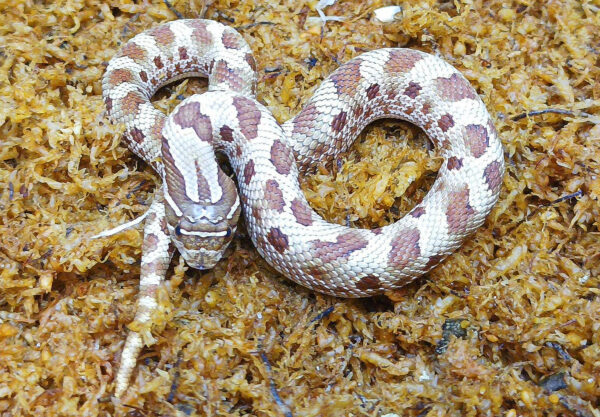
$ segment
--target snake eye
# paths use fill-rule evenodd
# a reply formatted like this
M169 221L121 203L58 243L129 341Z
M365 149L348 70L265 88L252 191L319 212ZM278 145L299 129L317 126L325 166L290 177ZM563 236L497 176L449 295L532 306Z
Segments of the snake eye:
M232 228L230 227L228 227L226 231L225 237L228 238L232 235Z
M180 225L177 225L174 230L176 235L179 236L181 236L181 230Z

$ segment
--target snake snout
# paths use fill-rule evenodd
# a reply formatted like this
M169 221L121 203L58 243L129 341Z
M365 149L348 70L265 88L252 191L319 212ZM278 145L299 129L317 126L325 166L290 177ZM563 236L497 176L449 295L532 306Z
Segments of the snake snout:
M222 257L225 250L226 246L221 250L208 250L203 248L194 250L184 248L179 250L187 264L189 266L195 269L201 270L205 270L213 268Z

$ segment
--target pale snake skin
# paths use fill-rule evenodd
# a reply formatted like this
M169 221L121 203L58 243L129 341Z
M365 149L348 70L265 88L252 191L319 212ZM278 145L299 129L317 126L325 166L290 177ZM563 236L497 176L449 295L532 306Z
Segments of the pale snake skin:
M132 38L110 62L103 79L103 95L110 119L125 124L125 138L130 149L155 168L164 184L145 217L140 286L136 321L147 324L156 305L156 290L163 280L175 246L190 266L202 269L213 267L232 238L242 206L250 236L261 255L277 270L297 283L326 294L345 297L365 297L403 286L425 273L460 246L466 237L481 225L498 198L504 171L502 146L486 108L468 82L455 68L432 55L409 49L381 49L361 54L335 71L320 86L297 116L280 126L269 111L255 99L256 70L250 48L236 30L210 20L174 20ZM299 186L299 175L347 150L367 123L385 117L405 119L424 129L444 159L432 189L420 203L395 224L372 230L356 229L326 222L310 208ZM156 89L175 79L196 75L209 77L209 92L183 100L167 118L149 102ZM120 397L126 388L142 344L141 336L132 330L127 339L116 381L116 395ZM225 152L236 174L240 197L236 194L235 183L218 168L212 148ZM133 225L135 221L99 235L106 236Z

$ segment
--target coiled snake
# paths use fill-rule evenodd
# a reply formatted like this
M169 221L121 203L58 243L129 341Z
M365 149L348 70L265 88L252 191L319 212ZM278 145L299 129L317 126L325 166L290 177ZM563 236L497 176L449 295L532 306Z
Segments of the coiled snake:
M156 304L156 290L164 278L175 246L189 265L200 270L213 267L231 241L242 207L251 239L261 255L282 274L300 284L326 294L345 297L365 297L404 285L426 272L461 245L465 238L481 225L498 198L504 170L502 147L491 119L474 89L454 67L431 55L410 49L381 49L367 52L349 61L326 78L299 114L281 126L255 97L256 65L249 46L234 29L209 20L174 20L131 38L110 62L103 79L103 96L110 120L125 124L124 136L130 149L153 167L162 178L163 187L145 216L137 322L147 323ZM357 229L328 223L311 209L299 186L298 175L347 150L361 130L370 122L383 117L405 119L422 128L445 158L431 191L408 214L394 224L373 230ZM208 92L183 100L168 117L151 105L150 98L164 84L188 76L208 76ZM137 332L129 332L116 383L116 396L123 394L143 341ZM234 182L220 170L213 151L225 152L236 174L239 197ZM135 221L97 236L108 236L133 225Z

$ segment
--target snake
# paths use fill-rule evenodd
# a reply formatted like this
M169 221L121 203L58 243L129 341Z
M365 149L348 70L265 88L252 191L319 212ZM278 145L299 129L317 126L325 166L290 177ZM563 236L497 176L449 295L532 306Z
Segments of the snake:
M256 97L257 63L247 42L235 29L215 21L199 19L181 19L162 24L132 37L108 63L102 82L104 103L110 121L124 125L123 137L129 149L155 170L163 182L147 212L140 218L95 237L109 236L144 220L139 292L135 321L148 324L157 305L157 289L163 282L175 248L190 267L202 270L214 267L235 235L239 217L243 211L249 236L261 256L282 275L311 290L337 297L367 297L401 287L420 277L457 249L481 225L499 198L504 171L503 149L491 117L474 88L458 70L440 58L414 49L384 48L362 53L345 63L325 78L297 115L282 125ZM311 208L300 187L299 177L347 151L367 124L382 118L402 119L422 128L444 160L426 197L395 223L374 229L360 229L327 222ZM163 86L184 77L208 77L208 91L183 99L168 116L157 109L149 99ZM140 333L130 330L122 353L115 391L117 398L125 392L143 343ZM217 153L226 154L237 181L224 173L217 161Z

